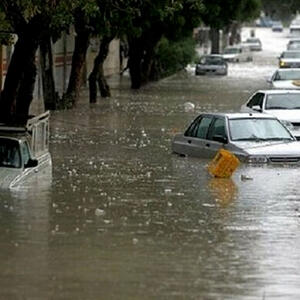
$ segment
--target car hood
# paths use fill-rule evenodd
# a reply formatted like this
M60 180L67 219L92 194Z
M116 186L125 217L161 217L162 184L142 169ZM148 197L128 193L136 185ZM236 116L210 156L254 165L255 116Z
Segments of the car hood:
M272 110L267 110L264 112L273 115L279 119L282 120L284 120L292 122L300 122L300 109L286 110L274 110L270 109Z
M289 89L290 88L295 89L299 89L300 87L300 80L280 80L276 81L273 81L272 84L275 88Z
M296 141L280 142L271 142L265 141L267 142L259 142L255 143L251 142L235 142L234 144L239 147L243 149L248 155L255 155L278 156L299 156L300 158L300 142Z
M292 62L300 62L300 58L281 58L280 61L289 63Z

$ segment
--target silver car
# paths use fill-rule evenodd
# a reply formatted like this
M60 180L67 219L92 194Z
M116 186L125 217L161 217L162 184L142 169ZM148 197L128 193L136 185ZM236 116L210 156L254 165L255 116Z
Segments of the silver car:
M211 55L205 55L201 57L200 58L196 65L195 71L195 75L204 75L208 74L213 75L227 75L228 71L228 67L227 63L221 55L213 54Z
M272 90L259 90L254 93L250 97L246 102L241 108L241 112L260 112L270 114L276 117L284 123L295 137L300 141L300 90L290 90L274 89Z
M174 137L172 144L172 151L183 156L192 156L206 158L213 158L220 148L233 152L242 162L251 163L288 163L300 163L300 143L296 140L285 126L276 118L268 114L230 113L202 113L191 124L183 134L179 134Z

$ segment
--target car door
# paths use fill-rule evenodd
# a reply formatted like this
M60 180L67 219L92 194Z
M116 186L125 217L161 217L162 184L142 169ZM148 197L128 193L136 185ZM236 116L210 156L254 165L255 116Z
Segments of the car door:
M213 120L213 115L202 115L196 119L187 130L184 135L184 143L181 145L182 149L182 153L189 156L204 157L208 157L210 151L209 146L207 143L207 135L210 127Z
M206 144L207 152L207 157L211 158L215 156L218 151L222 148L226 148L226 146L228 139L228 132L226 124L226 118L222 116L216 116L213 120L208 132Z
M250 98L246 104L242 106L242 111L247 112L262 112L263 108L263 103L265 95L265 94L261 92L257 92L259 93L256 93ZM256 109L258 106L260 110ZM253 109L254 107L255 109Z

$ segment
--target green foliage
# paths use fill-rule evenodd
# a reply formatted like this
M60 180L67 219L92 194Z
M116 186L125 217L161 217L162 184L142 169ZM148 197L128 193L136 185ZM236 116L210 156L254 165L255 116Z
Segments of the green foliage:
M171 41L164 37L160 41L157 48L155 64L157 66L156 73L156 78L168 76L177 72L185 68L187 64L193 61L196 55L195 50L196 41L191 37L187 37L182 39L178 41Z

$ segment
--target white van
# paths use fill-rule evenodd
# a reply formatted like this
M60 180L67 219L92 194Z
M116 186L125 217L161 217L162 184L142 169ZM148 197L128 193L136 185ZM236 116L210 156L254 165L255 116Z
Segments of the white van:
M229 46L225 48L222 55L225 60L229 62L248 62L253 60L253 56L252 54L249 46L243 45L242 44L240 45Z

